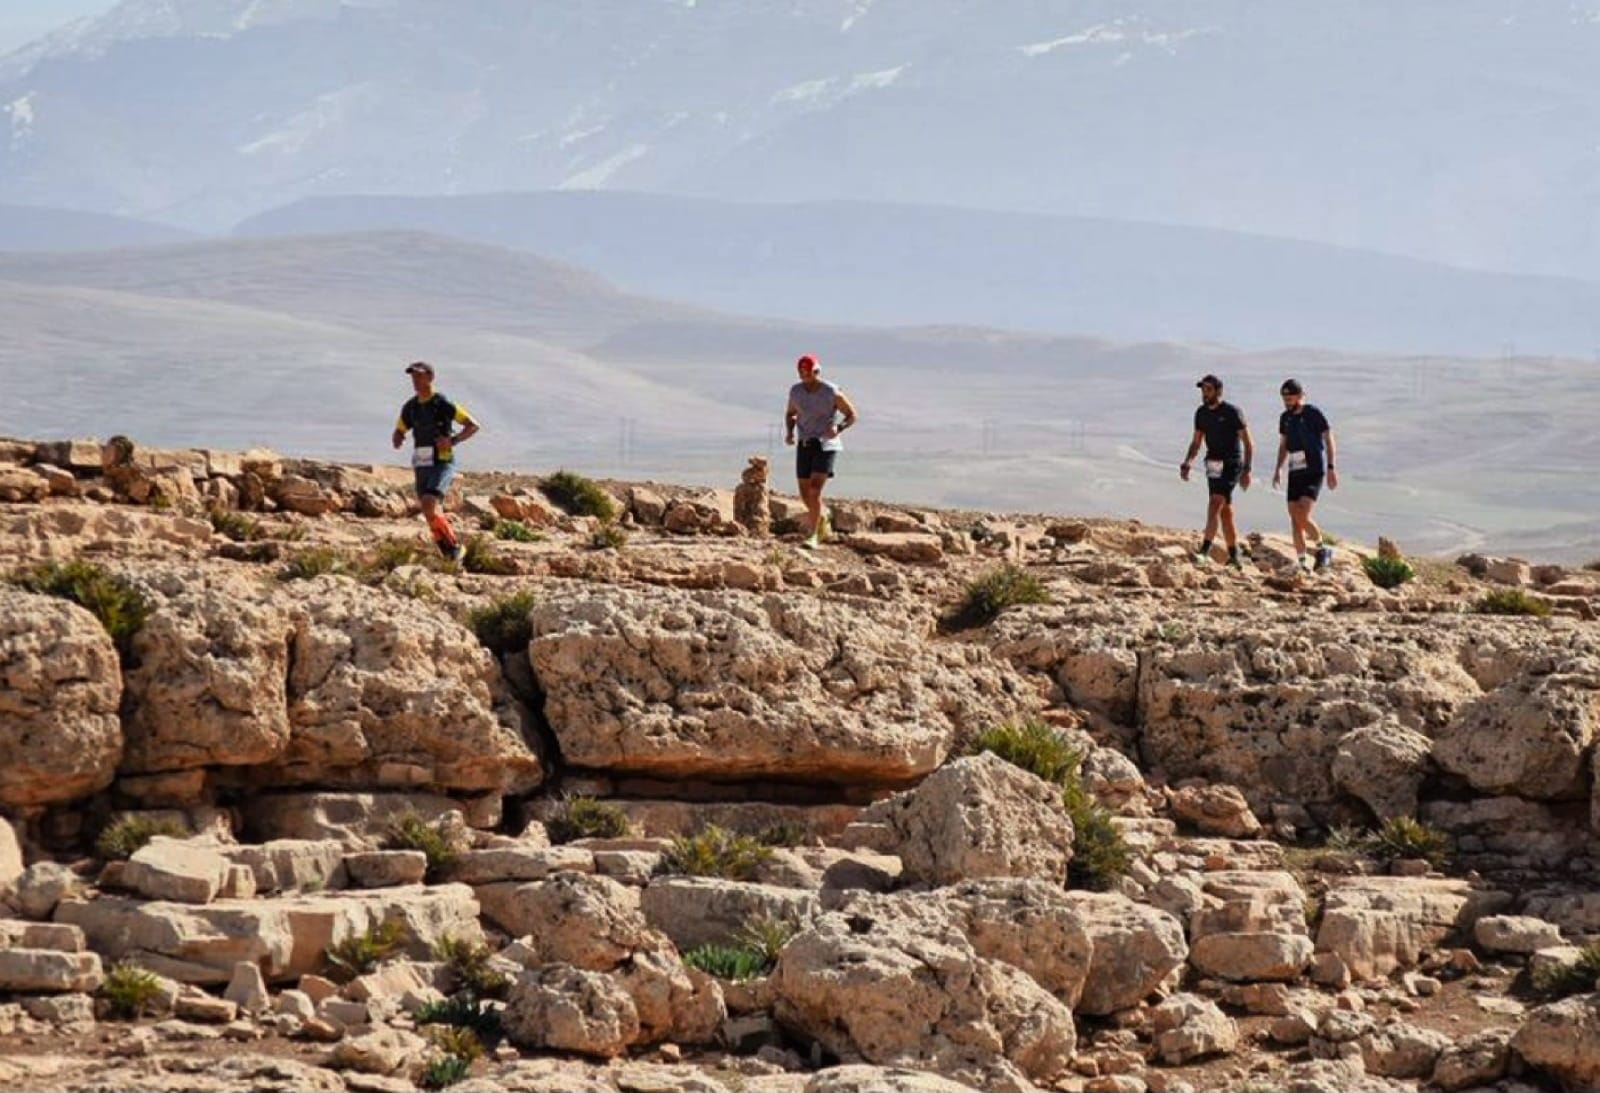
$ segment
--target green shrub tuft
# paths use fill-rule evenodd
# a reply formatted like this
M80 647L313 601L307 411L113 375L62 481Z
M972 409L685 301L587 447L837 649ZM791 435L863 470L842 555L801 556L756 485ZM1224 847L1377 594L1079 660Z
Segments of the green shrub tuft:
M433 946L434 958L448 965L460 986L474 999L501 998L511 986L508 977L493 966L494 950L487 944L446 935ZM474 1021L470 1027L478 1027Z
M151 971L127 961L122 961L112 967L106 974L98 993L105 1003L112 1018L134 1020L153 1010L154 1004L163 992L159 977Z
M1549 603L1518 588L1503 588L1493 590L1484 595L1474 606L1474 611L1481 614L1516 616L1547 617L1553 612Z
M132 639L155 608L133 583L90 562L74 560L65 563L51 562L39 565L14 577L13 582L29 591L72 601L92 613L111 637L124 662L130 657Z
M675 836L672 846L665 856L662 866L664 872L698 876L710 876L736 880L748 880L759 865L771 855L772 849L747 836L736 835L716 825L708 825L694 836Z
M156 819L140 816L127 816L112 823L101 830L95 844L97 853L103 860L126 860L158 836L181 838L187 837L189 833L182 824L170 819Z
M519 568L515 559L500 553L491 537L475 534L465 541L460 565L466 572L483 575L504 576L517 574Z
M289 560L280 574L282 581L308 580L327 575L355 576L361 572L362 566L338 550L327 546L313 546L297 552Z
M264 539L264 533L258 521L242 512L220 508L213 508L208 514L213 531L235 542L249 542Z
M389 919L369 928L361 934L348 937L328 947L325 956L329 968L337 977L347 979L370 973L400 950L406 939L406 928L400 919Z
M1363 569L1374 585L1384 589L1393 589L1411 581L1416 577L1416 571L1410 563L1402 559L1369 556L1363 559Z
M609 522L617 516L617 503L611 495L591 479L571 471L562 469L544 479L540 484L540 489L553 501L571 515L598 517L602 522Z
M1023 605L1050 603L1051 598L1047 589L1039 578L1014 565L1006 564L968 583L962 601L942 622L946 630L962 630L983 626L995 620L1006 608Z
M557 814L548 822L547 829L552 840L557 843L565 843L584 838L622 838L631 834L631 825L625 812L617 805L581 795L564 799Z
M749 945L707 944L692 948L683 954L684 963L720 979L735 981L741 981L758 978L766 974L770 966L766 956L761 950Z
M423 852L427 860L427 878L431 883L440 880L444 871L454 862L463 848L459 836L448 827L445 819L430 823L413 811L407 811L397 815L390 821L384 842L387 849L409 849Z
M481 1039L493 1039L500 1035L502 1019L500 1012L470 991L463 991L443 1000L426 1003L416 1009L414 1019L418 1025L444 1025L472 1030Z
M969 749L969 755L987 751L1053 784L1065 785L1068 778L1075 777L1082 756L1055 730L1042 722L1030 721L1018 724L1004 724L986 730L975 739Z
M522 521L512 520L495 520L487 530L491 531L497 539L506 541L525 542L535 542L540 541L544 538L543 534Z
M766 915L751 918L745 925L736 939L737 944L763 954L769 968L775 964L783 948L798 932L798 925L787 920Z
M492 600L489 605L469 611L467 620L481 644L497 655L517 653L525 654L533 636L528 616L536 602L536 594L531 590L523 590Z
M443 1090L462 1081L470 1074L472 1061L462 1056L448 1053L433 1056L426 1065L419 1079L419 1084L424 1090Z
M626 546L628 541L628 535L623 529L613 524L608 523L593 532L590 539L590 548L597 550L620 550Z
M1409 816L1389 818L1371 837L1370 846L1372 855L1384 861L1403 859L1423 859L1436 867L1444 865L1448 861L1450 850L1450 840L1444 833Z

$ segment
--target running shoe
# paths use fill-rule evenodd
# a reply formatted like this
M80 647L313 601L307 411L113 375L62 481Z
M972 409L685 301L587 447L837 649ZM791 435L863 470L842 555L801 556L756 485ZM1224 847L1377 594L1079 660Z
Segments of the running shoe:
M1331 568L1333 563L1333 552L1332 548L1324 546L1317 551L1315 567L1318 572L1325 571Z
M1313 568L1312 559L1307 555L1303 554L1298 557L1297 567L1300 572L1308 574L1312 572Z

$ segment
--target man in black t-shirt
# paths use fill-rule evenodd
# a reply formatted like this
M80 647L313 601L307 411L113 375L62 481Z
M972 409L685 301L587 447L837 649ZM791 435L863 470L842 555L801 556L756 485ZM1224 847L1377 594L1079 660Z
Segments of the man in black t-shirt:
M1285 409L1280 418L1280 441L1273 483L1275 489L1282 480L1285 464L1288 468L1287 501L1299 567L1304 572L1310 572L1312 565L1307 553L1307 543L1316 545L1315 568L1320 571L1332 566L1333 550L1322 542L1322 531L1311 516L1324 480L1330 489L1338 489L1339 479L1335 464L1336 443L1327 418L1317 407L1305 402L1303 388L1297 380L1289 379L1280 387Z
M1243 414L1238 408L1222 399L1223 383L1216 375L1206 375L1197 384L1202 396L1202 404L1195 410L1192 442L1180 469L1181 478L1188 482L1196 456L1204 443L1209 499L1204 538L1195 560L1201 564L1209 563L1217 530L1220 524L1227 545L1229 566L1241 566L1232 502L1234 487L1248 489L1252 481L1251 468L1254 444Z
M445 511L445 501L456 469L455 448L475 435L480 427L463 406L453 402L433 388L434 368L426 362L418 361L407 366L405 372L410 376L415 394L403 404L391 438L393 447L400 448L409 432L414 438L413 463L415 486L422 512L436 546L448 558L459 561L463 554L463 548Z

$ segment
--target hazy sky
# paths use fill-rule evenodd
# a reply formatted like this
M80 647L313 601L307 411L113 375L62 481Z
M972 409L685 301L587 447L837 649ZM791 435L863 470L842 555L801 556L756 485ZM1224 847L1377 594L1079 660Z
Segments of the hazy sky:
M60 25L80 16L96 14L108 10L115 5L116 0L0 0L0 54L8 53Z

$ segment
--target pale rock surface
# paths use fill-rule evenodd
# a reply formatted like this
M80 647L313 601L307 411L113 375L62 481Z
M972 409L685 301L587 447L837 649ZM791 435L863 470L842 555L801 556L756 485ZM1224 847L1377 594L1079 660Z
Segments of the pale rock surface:
M0 895L13 886L24 876L24 860L20 842L14 829L8 821L0 816Z
M982 958L946 912L893 898L843 912L826 914L785 946L772 980L779 1022L817 1040L841 1058L929 1070L988 1088L1017 1088L1024 1080L1051 1080L1064 1069L1074 1052L1075 1034L1070 1010L1026 975L1007 964Z
M1566 1090L1600 1089L1600 993L1568 997L1530 1010L1511 1040L1510 1048L1530 1066L1557 1080Z
M928 773L948 755L960 735L1026 713L1037 703L1014 674L974 646L926 643L931 621L888 608L859 608L808 597L654 588L580 588L544 596L532 612L531 665L546 695L545 712L567 762L581 767L667 776L751 777L770 774L848 782L893 783Z
M1160 1059L1169 1065L1178 1065L1208 1056L1232 1052L1238 1044L1239 1034L1237 1024L1208 999L1192 994L1177 994L1151 1010L1151 1029L1154 1034L1155 1049Z
M428 864L426 854L419 850L380 850L359 852L346 855L344 865L352 883L360 888L380 888L423 883Z
M1062 805L1060 789L988 752L956 760L935 772L914 789L872 805L860 815L861 824L883 824L891 833L890 849L902 860L905 879L941 885L982 877L1032 877L1063 884L1072 854L1073 826Z
M803 1093L971 1093L973 1087L930 1072L896 1067L881 1067L853 1064L834 1067L811 1074L803 1086Z
M72 870L55 862L41 861L30 866L17 877L10 896L11 901L24 918L39 920L49 919L58 903L64 898L75 894L82 888L82 882Z
M462 790L518 792L534 788L543 776L540 762L523 737L521 713L505 685L495 660L466 628L433 607L404 596L326 576L299 584L287 694L291 739L282 760L263 771L267 780L285 783L434 786Z
M1445 1046L1438 1057L1430 1083L1449 1093L1467 1089L1489 1086L1506 1075L1510 1060L1512 1039L1516 1030L1508 1028L1497 1028L1483 1031Z
M1356 979L1378 979L1398 969L1415 966L1424 952L1431 950L1455 931L1470 930L1477 919L1503 909L1512 899L1507 893L1475 888L1465 880L1434 878L1366 877L1341 880L1328 891L1316 942L1316 951L1336 954Z
M1331 768L1335 786L1364 802L1379 820L1415 816L1418 805L1418 791L1429 770L1432 744L1428 737L1391 719L1356 728L1339 739Z
M121 884L153 900L165 900L183 903L208 904L215 898L227 880L230 863L215 847L196 841L157 836L130 857L122 871Z
M1528 955L1540 950L1563 945L1564 941L1560 929L1554 924L1532 916L1492 915L1478 919L1474 925L1473 936L1480 948L1491 953L1514 953Z
M1181 823L1190 825L1204 834L1235 838L1252 838L1260 833L1261 827L1244 796L1236 787L1224 785L1184 786L1172 792L1170 806L1174 817Z
M1578 674L1566 673L1519 680L1479 698L1434 738L1433 759L1443 770L1459 775L1480 792L1540 799L1571 797L1582 789L1588 750L1595 737L1600 706L1600 667Z
M259 966L253 962L241 961L235 965L232 975L223 995L224 999L233 1003L244 1013L258 1015L268 1012L272 1007L272 1000Z
M751 920L762 918L803 926L813 920L820 910L817 895L808 891L708 877L667 876L654 879L641 891L640 906L648 924L666 935L681 953L702 944L726 944L738 936Z
M197 767L264 764L281 756L290 742L290 728L285 694L291 621L287 608L259 593L253 599L226 589L201 584L161 603L132 640L136 666L125 675L128 709L125 721L126 745L120 769L126 773L165 772Z
M233 864L249 868L253 873L257 892L264 893L290 892L342 888L347 880L344 868L346 850L343 843L331 840L275 839L263 843L219 848L220 852Z
M124 687L116 647L97 619L83 608L59 599L27 593L7 583L0 583L0 756L0 807L20 808L72 800L105 788L112 781L124 742L118 712Z
M103 980L101 956L94 952L65 952L54 949L19 948L0 948L0 992L33 993L58 992L94 992Z
M394 1028L375 1028L370 1031L344 1039L333 1049L332 1064L335 1068L355 1070L365 1073L384 1075L404 1074L420 1066L428 1050L426 1041L414 1033Z
M523 973L513 985L503 1017L505 1032L514 1044L528 1050L550 1049L603 1057L619 1056L640 1038L639 1016L633 998L617 979L607 974L562 964L547 964Z
M1065 895L1092 941L1091 964L1075 1012L1103 1016L1136 1006L1171 978L1184 964L1189 952L1182 923L1166 912L1112 893L1070 892Z

